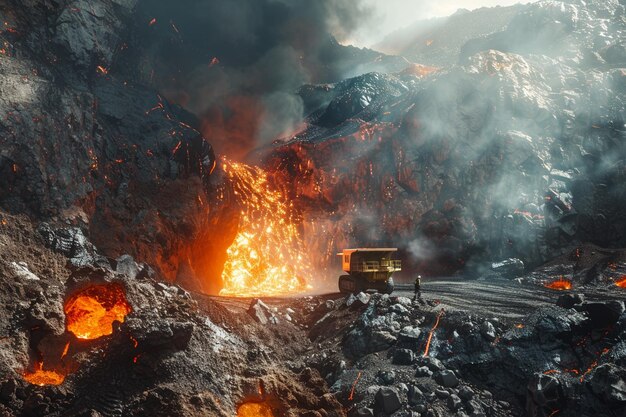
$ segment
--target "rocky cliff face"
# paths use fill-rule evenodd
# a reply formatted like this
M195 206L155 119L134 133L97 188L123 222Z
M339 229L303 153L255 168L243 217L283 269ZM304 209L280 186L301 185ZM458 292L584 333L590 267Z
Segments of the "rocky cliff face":
M625 243L624 215L617 208L623 205L625 189L618 179L623 176L625 122L624 69L616 51L623 49L624 7L616 1L596 3L542 1L519 14L505 30L481 41L469 42L464 46L461 64L435 71L407 71L393 75L370 74L337 84L305 87L300 92L312 110L308 129L267 152L266 165L276 173L277 180L308 214L310 229L322 251L330 255L337 247L355 245L399 245L414 258L416 269L439 274L501 258L518 257L531 266L546 261L577 241L619 246Z
M181 94L200 94L204 91L172 78L195 79L196 65L209 66L212 58L198 54L206 38L186 36L184 43L178 30L193 31L195 19L185 27L182 14L179 29L172 17L168 22L166 2L151 4L132 1L56 1L35 0L25 3L6 0L0 6L2 24L0 56L0 146L0 205L11 212L30 214L33 219L72 224L81 227L104 255L114 258L126 252L154 266L162 277L211 292L217 292L226 249L236 233L237 213L215 197L223 185L219 172L212 147L200 131L206 123L196 117L209 117L191 103L181 99ZM325 68L315 79L334 81L350 67L384 68L387 64L399 70L405 61L400 58L383 58L379 53L341 46L327 35L316 47L315 65ZM212 136L213 140L232 140L228 130ZM191 114L172 102L184 104L197 114ZM207 276L209 285L196 280L196 276ZM227 69L213 68L222 74Z
M113 68L120 52L125 49L136 6L135 1L91 2L61 2L33 1L25 5L21 2L5 2L0 10L4 24L2 34L3 49L0 58L2 93L0 108L2 115L0 169L3 179L0 185L0 200L3 207L14 212L28 213L34 218L73 223L84 228L105 255L116 257L122 253L130 253L152 264L169 280L180 278L178 271L191 275L188 259L195 247L208 249L228 244L207 235L208 202L206 182L216 163L212 148L193 127L195 118L178 107L170 104L152 88ZM229 226L225 225L224 236L228 236Z

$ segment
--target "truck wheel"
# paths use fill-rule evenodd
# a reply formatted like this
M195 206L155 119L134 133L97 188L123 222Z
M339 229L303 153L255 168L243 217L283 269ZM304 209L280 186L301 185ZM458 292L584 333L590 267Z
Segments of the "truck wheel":
M386 284L385 288L383 292L386 294L390 294L394 292L395 287L394 283L393 278L389 278Z
M357 284L355 279L349 275L343 275L339 277L339 291L342 293L352 293L356 292L357 288Z

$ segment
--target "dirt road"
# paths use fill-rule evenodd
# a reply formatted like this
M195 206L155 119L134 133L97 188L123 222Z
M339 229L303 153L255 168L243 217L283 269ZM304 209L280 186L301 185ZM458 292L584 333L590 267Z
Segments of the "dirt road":
M534 285L522 284L512 280L483 281L454 278L437 278L433 279L424 279L422 283L422 294L424 299L437 302L439 306L448 310L464 310L482 315L514 319L524 317L541 306L554 305L557 299L564 292L549 289ZM583 293L588 300L617 299L626 300L626 289L585 288L571 290L576 293ZM247 309L250 304L250 299L246 298L226 297L209 297L228 307ZM300 296L292 297L274 297L262 298L268 305L279 306L287 306ZM409 284L397 284L393 295L413 298L413 286ZM336 299L345 296L338 293L331 293L314 296L326 299Z

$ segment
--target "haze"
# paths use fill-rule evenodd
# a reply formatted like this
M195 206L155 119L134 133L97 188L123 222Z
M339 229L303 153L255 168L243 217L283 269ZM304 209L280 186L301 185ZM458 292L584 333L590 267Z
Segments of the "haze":
M455 13L459 9L466 9L471 10L482 7L507 6L519 3L529 3L528 1L510 0L384 0L364 0L364 4L373 11L372 18L365 22L361 27L350 39L343 42L353 44L360 47L369 47L381 40L389 33L407 26L419 20L448 16Z

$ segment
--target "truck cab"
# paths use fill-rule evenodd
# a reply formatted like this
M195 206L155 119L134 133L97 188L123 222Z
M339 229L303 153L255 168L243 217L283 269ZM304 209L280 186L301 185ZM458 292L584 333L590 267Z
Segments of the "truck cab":
M349 248L337 254L342 260L342 269L349 275L342 275L339 279L339 288L341 292L346 293L352 292L356 293L370 289L374 289L384 293L392 293L394 288L392 274L401 270L401 261L392 258L398 248Z

